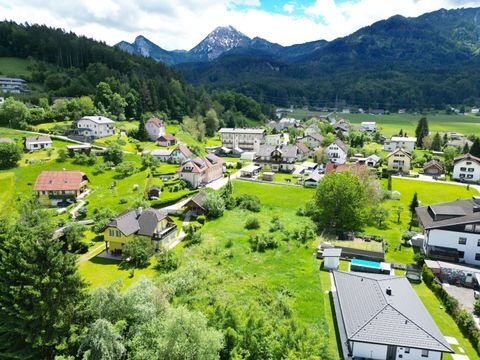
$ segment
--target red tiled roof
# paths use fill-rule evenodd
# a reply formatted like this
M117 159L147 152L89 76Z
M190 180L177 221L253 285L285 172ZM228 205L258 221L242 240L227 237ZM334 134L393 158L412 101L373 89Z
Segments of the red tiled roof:
M79 190L85 180L88 180L86 176L83 172L79 171L43 171L37 178L34 188L35 191L47 191L70 190Z
M301 142L297 142L296 145L298 149L301 153L306 154L310 152L310 150L305 144Z
M159 119L155 117L151 117L147 122L148 123L153 124L158 127L162 127L164 126L163 122Z
M178 149L185 157L190 158L191 158L193 154L192 153L187 146L181 144L179 145L178 145L176 149Z

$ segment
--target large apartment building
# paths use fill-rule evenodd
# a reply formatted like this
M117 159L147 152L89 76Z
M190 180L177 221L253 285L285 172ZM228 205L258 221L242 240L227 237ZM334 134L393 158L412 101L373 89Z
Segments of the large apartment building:
M265 133L265 129L255 128L223 128L219 130L220 137L222 142L222 146L231 149L240 149L244 151L254 151L259 149L256 149L256 144L261 145L264 141Z

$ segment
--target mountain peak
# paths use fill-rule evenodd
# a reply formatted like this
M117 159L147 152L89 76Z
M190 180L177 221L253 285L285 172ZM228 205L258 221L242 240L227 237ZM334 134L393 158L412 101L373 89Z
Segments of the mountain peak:
M201 58L208 60L212 60L215 59L225 52L240 46L247 46L251 39L239 31L232 26L219 26L210 33L197 45L189 52Z

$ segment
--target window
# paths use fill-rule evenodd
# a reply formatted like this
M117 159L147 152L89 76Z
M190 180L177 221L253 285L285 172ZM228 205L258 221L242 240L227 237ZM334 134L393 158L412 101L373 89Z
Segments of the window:
M473 174L468 174L467 177L468 179L472 179L473 178Z
M121 235L119 230L116 230L116 237L121 237Z
M115 235L114 234L114 230L113 229L109 229L109 236L114 237Z
M464 257L464 251L458 251L458 257L461 259L465 258Z
M468 162L467 160L466 165L470 165L473 163L469 161Z
M429 351L427 350L422 350L421 356L424 357L428 357L429 355Z
M478 240L477 241L477 246L480 246L480 239Z
M478 225L475 225L475 230L473 230L477 233L480 233L480 225L476 224Z
M459 178L465 178L465 174L459 174Z
M468 239L464 237L460 237L458 243L460 245L466 245L467 240Z
M466 171L466 168L465 167L461 167L460 170L461 171Z
M474 172L474 168L468 168L468 172Z
M406 347L404 352L407 354L411 353L410 352L410 348Z
M467 231L472 232L473 230L473 226L472 224L469 224L465 225L465 231Z

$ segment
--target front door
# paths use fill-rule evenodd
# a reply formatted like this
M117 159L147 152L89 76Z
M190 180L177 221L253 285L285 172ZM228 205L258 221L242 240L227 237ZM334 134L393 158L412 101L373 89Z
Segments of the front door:
M397 350L396 346L388 345L387 350L386 360L395 360L396 358L396 354Z

